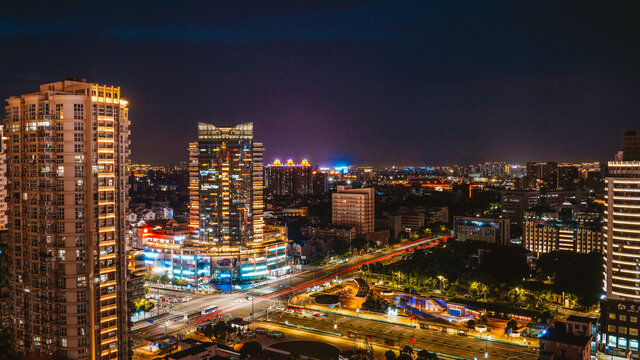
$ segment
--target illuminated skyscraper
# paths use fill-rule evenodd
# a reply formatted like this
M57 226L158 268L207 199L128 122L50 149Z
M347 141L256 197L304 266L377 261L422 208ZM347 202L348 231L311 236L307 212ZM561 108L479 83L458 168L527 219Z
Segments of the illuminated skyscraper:
M604 285L605 297L601 303L601 340L607 353L628 358L631 351L631 358L637 358L639 346L640 314L640 153L635 145L640 143L640 131L625 132L624 143L624 150L616 156L616 160L608 162L608 173L605 185L605 198L607 207L605 214Z
M253 123L247 123L229 127L221 127L209 124L198 123L198 141L190 144L190 225L197 241L211 256L211 277L217 281L228 281L232 279L247 281L281 273L286 265L286 246L285 239L276 236L264 241L263 232L264 225L263 216L264 204L263 193L263 145L253 140Z
M50 355L56 352L66 358L129 359L126 276L125 231L124 225L128 198L127 167L130 163L128 102L120 97L120 88L89 83L84 80L64 80L40 86L40 91L7 98L5 125L8 169L8 228L12 281L12 348L20 355L33 354Z

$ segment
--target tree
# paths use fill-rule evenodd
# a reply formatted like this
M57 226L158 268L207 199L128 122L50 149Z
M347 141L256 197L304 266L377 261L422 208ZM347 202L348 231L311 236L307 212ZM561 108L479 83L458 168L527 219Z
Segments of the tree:
M211 324L207 324L204 328L203 330L203 334L208 338L211 340L213 340L214 335L214 331L212 326Z
M471 329L475 328L476 322L472 319L467 322L467 327Z
M406 354L410 356L412 356L414 351L413 352L413 348L407 345L406 345L400 350L400 354Z
M386 360L396 360L397 357L394 351L390 350L387 350L384 354Z
M213 327L213 334L217 340L226 340L233 331L233 328L228 324L224 321L221 320L216 323Z
M420 360L436 360L438 359L436 354L425 350L420 350L417 354L417 359Z
M244 359L249 358L256 356L260 354L262 350L262 346L259 342L255 341L250 341L246 343L245 343L243 347L240 349L240 359Z

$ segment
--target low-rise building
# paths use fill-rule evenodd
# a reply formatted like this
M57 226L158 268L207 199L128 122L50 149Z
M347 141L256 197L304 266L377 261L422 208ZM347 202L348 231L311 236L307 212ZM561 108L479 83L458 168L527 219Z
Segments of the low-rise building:
M456 216L454 219L454 231L456 238L460 241L472 240L505 245L509 243L510 239L510 220L505 218L490 218L470 217Z
M599 252L603 250L604 235L601 215L597 213L590 213L577 211L569 204L565 204L556 210L533 210L525 212L523 231L523 245L530 251L538 254L556 251L569 251L581 253Z
M540 339L540 359L547 360L565 359L568 360L590 360L592 351L595 345L593 341L596 330L596 320L592 318L588 318L575 316L570 316L565 323L559 322L552 328L547 329Z

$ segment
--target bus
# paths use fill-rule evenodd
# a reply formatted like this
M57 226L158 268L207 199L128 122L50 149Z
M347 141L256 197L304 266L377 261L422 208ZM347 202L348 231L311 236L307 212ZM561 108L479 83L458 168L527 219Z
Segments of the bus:
M217 305L213 305L208 307L203 310L202 309L201 315L207 315L215 312L218 310L218 306Z
M199 318L201 316L201 312L200 311L196 311L196 312L189 313L184 315L184 320L187 321L188 321Z

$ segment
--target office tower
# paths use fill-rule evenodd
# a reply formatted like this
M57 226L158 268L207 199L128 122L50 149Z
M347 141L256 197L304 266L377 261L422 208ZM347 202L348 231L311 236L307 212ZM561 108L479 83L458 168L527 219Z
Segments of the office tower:
M546 253L554 251L569 251L581 253L599 252L603 251L603 240L602 219L600 214L576 211L569 205L565 205L558 209L550 209L542 211L536 210L525 211L523 229L523 244L526 249L537 254Z
M254 214L253 199L263 192L261 180L254 183L254 173L262 171L255 168L259 165L254 161L257 157L261 166L262 158L262 146L254 146L252 123L241 124L234 127L219 127L199 122L196 158L192 162L197 161L198 170L197 177L198 188L197 199L199 239L204 242L234 246L248 244L254 240L254 225L259 225L257 220L261 220L262 213ZM196 179L192 179L192 184L196 183Z
M248 123L224 127L202 123L198 123L198 141L190 144L190 225L193 231L200 253L206 252L211 260L211 276L216 281L248 281L282 273L288 270L286 266L286 237L270 236L268 240L264 240L263 158L264 146L253 139L253 123Z
M5 123L8 169L8 227L12 282L12 348L19 356L29 354L49 355L57 353L66 358L129 359L126 275L125 233L124 223L128 199L127 169L130 155L129 125L127 101L121 98L120 88L89 83L81 78L40 85L40 91L7 98Z
M365 234L373 232L375 224L374 219L374 188L361 188L353 189L346 186L338 186L337 192L332 194L332 223L335 225L354 225L358 234Z
M311 167L306 159L302 160L301 164L294 164L293 160L289 159L283 166L277 158L273 163L265 168L265 184L266 192L271 196L298 196L312 194L314 191L314 177L315 169Z
M601 305L601 341L605 352L610 355L637 358L639 345L640 290L640 155L632 146L631 136L640 132L626 132L624 138L624 148L622 157L608 163L608 172L605 184L606 217L604 263L604 287L605 295Z

